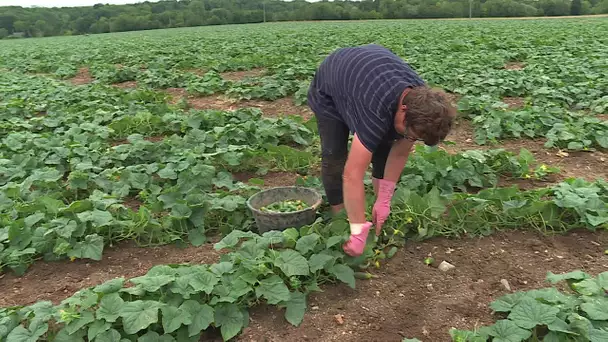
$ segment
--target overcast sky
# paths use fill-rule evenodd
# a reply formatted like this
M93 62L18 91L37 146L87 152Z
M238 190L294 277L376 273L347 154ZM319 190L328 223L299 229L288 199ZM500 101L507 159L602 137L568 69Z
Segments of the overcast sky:
M143 2L143 0L0 0L0 6L18 6L29 7L33 6L46 7L63 7L86 6L92 6L98 3L109 4L122 4ZM159 0L149 0L150 2L154 2Z

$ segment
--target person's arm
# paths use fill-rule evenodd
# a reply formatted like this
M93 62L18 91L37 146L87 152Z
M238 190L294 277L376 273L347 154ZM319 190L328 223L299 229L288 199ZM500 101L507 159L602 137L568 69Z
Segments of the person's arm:
M384 174L384 179L396 183L399 181L401 174L407 162L410 153L414 144L415 143L411 141L406 139L401 139L394 142L389 154L386 164Z
M390 203L394 193L395 188L413 145L412 141L406 139L402 139L393 143L386 164L384 172L383 179L378 180L378 185L377 198L372 211L372 221L376 227L376 235L380 235L383 226L390 213Z
M362 224L366 222L365 211L366 213L365 193L363 180L372 158L372 154L361 142L355 133L351 146L348 158L344 169L343 178L343 183L344 203L350 224Z

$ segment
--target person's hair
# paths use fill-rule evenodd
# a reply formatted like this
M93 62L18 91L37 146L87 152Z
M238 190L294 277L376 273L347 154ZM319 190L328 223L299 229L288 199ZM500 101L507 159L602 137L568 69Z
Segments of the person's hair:
M405 122L406 126L413 130L420 135L418 138L422 139L426 145L435 146L446 137L451 130L453 121L456 116L456 110L452 104L446 93L439 89L435 89L425 86L413 87L403 99L403 104L407 106Z

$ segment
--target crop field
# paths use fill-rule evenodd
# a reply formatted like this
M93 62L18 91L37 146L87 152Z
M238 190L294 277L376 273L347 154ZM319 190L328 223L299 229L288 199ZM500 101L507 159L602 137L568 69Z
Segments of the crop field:
M583 18L551 20L438 21L434 20L259 24L6 41L0 42L0 341L253 341L545 341L608 342L608 176L608 18ZM363 257L350 258L340 249L349 233L345 218L331 217L323 206L314 225L259 235L245 201L260 189L283 185L303 185L321 190L319 140L314 116L306 104L306 90L319 62L335 48L370 43L382 44L406 59L430 85L446 89L460 113L449 139L437 147L416 146L401 178L382 237L370 239ZM374 203L369 177L368 204ZM442 261L455 267L444 272Z

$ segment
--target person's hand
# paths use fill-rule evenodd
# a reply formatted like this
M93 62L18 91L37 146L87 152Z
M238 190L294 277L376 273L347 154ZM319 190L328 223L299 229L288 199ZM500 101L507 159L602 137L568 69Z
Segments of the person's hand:
M373 208L372 215L372 222L376 229L376 235L379 236L381 232L383 224L384 224L390 213L390 206L392 198L397 183L386 180L380 179L378 181L378 192L376 201Z
M366 243L370 228L371 228L372 224L371 222L357 224L353 223L350 224L350 229L351 233L348 241L343 245L343 249L345 252L347 254L354 257L359 256L363 253Z

